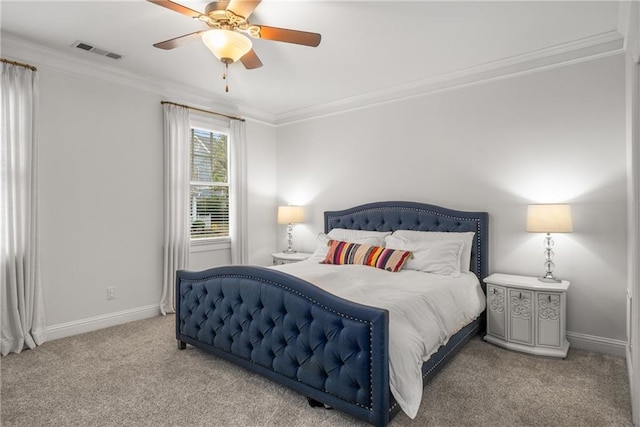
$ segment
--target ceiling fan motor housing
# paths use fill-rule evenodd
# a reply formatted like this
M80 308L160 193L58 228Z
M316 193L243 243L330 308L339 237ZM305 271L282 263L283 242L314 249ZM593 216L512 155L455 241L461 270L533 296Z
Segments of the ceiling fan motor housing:
M197 18L206 23L210 27L216 29L224 29L233 30L240 29L245 30L249 25L246 18L237 14L233 10L226 9L228 2L214 2L207 5L204 14Z
M219 11L224 11L226 10L228 5L228 1L218 1L210 3L205 7L205 14L208 15L212 14L212 12Z

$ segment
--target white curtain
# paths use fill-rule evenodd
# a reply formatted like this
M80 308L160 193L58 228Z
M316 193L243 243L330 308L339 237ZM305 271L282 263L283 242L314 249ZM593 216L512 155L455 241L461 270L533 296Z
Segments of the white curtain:
M164 118L164 234L163 257L163 288L160 306L162 314L175 312L175 272L180 269L186 269L188 265L190 236L189 229L189 198L190 190L189 185L190 121L188 108L171 104L163 104Z
M19 353L24 347L33 348L46 340L46 328L43 295L40 280L37 216L37 132L38 78L37 71L20 66L3 63L0 84L1 101L0 108L1 123L0 172L1 179L0 192L0 221L1 285L0 302L1 334L0 351L3 356L11 352Z
M247 147L246 136L245 122L242 120L231 119L231 136L230 159L232 175L230 201L230 227L231 249L231 260L232 264L248 264L247 201L247 181L246 158Z

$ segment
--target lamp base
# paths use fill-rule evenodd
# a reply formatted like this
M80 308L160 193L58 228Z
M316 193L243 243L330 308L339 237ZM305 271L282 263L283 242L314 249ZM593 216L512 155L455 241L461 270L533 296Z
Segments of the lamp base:
M545 261L544 265L547 273L543 276L538 278L541 282L548 283L559 283L562 281L554 277L553 272L555 265L553 261L554 255L553 249L554 245L554 242L550 233L547 233L545 237L544 243L545 253Z
M290 254L296 253L296 251L292 249L292 223L288 223L287 230L287 235L288 239L287 241L288 245L287 249L283 250L283 253Z

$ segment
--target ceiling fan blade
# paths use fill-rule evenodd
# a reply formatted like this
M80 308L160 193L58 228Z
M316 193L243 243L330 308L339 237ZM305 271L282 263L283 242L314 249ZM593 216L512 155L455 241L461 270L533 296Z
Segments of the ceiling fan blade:
M263 65L261 61L253 49L250 50L250 51L240 58L240 60L246 69L254 69L262 67Z
M187 7L174 2L169 0L146 0L155 4L190 17L193 18L197 18L203 14Z
M246 19L248 19L255 9L261 2L261 0L230 0L228 6L227 4L227 9L230 10L236 14L241 16Z
M318 46L321 40L321 35L316 33L307 32L280 28L260 25L256 25L261 29L259 30L260 38L264 39L284 42L308 46L314 47Z
M156 43L153 46L157 48L168 50L172 49L177 48L201 38L201 34L207 30L203 30L181 36L168 40L162 42Z

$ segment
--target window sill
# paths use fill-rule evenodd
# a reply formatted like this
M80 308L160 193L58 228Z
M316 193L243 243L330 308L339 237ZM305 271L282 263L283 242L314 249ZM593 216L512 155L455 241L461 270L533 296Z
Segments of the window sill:
M218 250L223 250L231 248L231 242L230 238L216 238L206 239L190 240L190 252L200 252Z

